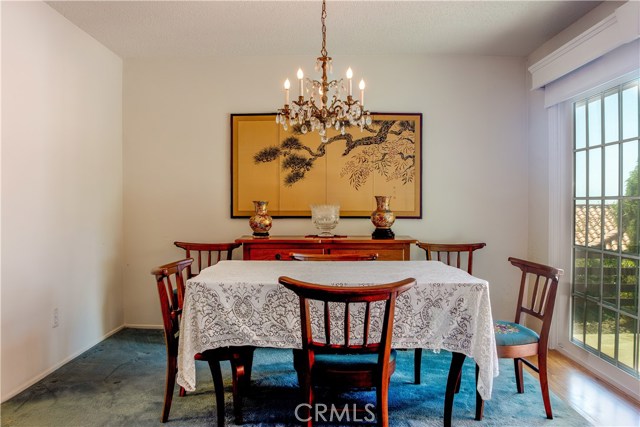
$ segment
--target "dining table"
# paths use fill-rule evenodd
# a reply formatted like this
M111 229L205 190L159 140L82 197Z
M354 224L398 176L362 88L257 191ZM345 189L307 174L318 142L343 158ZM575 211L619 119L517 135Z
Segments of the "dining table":
M196 381L194 356L207 350L228 346L247 346L301 349L301 331L298 296L278 283L279 276L286 276L300 280L329 286L362 286L392 282L412 277L416 279L416 285L399 297L396 303L392 347L402 349L422 348L435 351L446 350L456 354L473 358L478 368L477 391L484 401L491 398L493 380L499 373L488 282L439 261L373 261L363 262L341 261L254 261L230 260L217 263L186 282L179 343L177 382L188 391L195 391Z

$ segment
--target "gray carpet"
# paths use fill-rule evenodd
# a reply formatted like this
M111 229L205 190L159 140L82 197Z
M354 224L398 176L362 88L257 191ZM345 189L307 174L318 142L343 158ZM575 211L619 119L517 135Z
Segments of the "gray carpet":
M136 426L159 425L164 383L165 349L161 331L125 329L91 349L1 406L1 426ZM453 426L589 426L588 422L556 396L551 396L555 420L546 419L537 380L525 373L525 394L516 394L511 361L505 359L501 364L501 375L495 379L493 399L485 404L485 419L481 422L474 421L474 366L471 360L465 364L461 389L454 402ZM398 366L391 383L389 416L391 426L442 426L444 390L450 357L446 351L438 354L425 351L423 363L423 385L413 385L413 351L399 351ZM255 359L251 390L243 405L245 427L295 425L294 411L299 396L295 374L292 367L290 350L257 349ZM175 393L168 426L190 426L215 425L215 407L211 376L206 363L198 363L198 390L180 399ZM223 364L226 390L227 425L233 425L228 361ZM362 407L369 401L375 401L374 392L365 392L341 397ZM362 422L349 425L366 425Z

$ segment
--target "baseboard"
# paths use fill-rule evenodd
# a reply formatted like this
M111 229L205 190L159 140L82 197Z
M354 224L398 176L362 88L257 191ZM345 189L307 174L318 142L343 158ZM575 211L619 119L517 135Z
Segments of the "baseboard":
M54 365L40 374L22 384L2 398L2 402L3 402L15 396L30 387L61 367L96 345L103 341L112 335L127 327L125 324L118 327L107 333L93 343L76 352Z
M137 329L163 329L163 326L161 325L138 324L126 324L122 327L126 328Z

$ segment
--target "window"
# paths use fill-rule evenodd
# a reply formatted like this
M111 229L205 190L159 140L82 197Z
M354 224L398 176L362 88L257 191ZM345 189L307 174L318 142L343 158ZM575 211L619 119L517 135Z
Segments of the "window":
M639 128L639 82L637 79L573 104L574 131L573 136L574 185L573 236L572 329L571 336L573 342L632 375L639 378L640 350L639 320L640 316L640 235Z

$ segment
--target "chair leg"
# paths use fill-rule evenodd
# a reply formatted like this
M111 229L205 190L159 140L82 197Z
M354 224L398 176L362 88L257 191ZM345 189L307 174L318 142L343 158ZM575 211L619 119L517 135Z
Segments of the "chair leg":
M245 377L246 371L242 361L243 359L238 356L237 358L233 357L231 361L232 377L232 388L234 415L236 424L242 424L242 393L246 386Z
M185 391L184 387L180 386L179 392L179 396L182 397L184 397L186 394L186 389Z
M477 389L479 374L479 367L476 363L475 369L476 389L475 394L476 392L476 409L475 420L480 421L483 419L484 403L484 402Z
M515 375L517 390L518 393L524 393L523 370L523 366L521 359L515 357L514 361L514 365Z
M177 369L177 358L174 356L167 356L167 367L165 385L164 402L161 417L161 422L166 422L169 416L176 379Z
M388 427L389 423L388 416L388 397L389 391L390 377L386 378L387 379L382 379L380 383L376 386L377 408L376 407L377 415L377 426L382 427Z
M242 362L244 366L244 374L243 389L243 393L247 393L249 391L251 378L253 360L254 356L254 352L255 348L250 348L243 353Z
M552 409L551 406L549 393L547 371L547 354L546 353L538 355L538 371L539 377L542 394L546 415L548 419L553 419Z
M302 421L302 425L306 425L308 427L312 427L312 420L314 415L313 406L313 390L311 380L311 375L308 370L299 375L299 380L301 380L302 401L309 406L304 407L302 413L300 416Z
M466 357L467 356L461 353L453 352L447 383L445 394L444 421L444 427L451 427L452 411L454 398L456 385L461 373L462 366Z
M422 348L417 348L415 349L414 358L414 383L416 384L420 384L421 382L421 365L422 355L423 351Z
M218 360L208 360L208 362L213 379L214 386L215 390L216 406L217 416L217 422L219 427L223 427L225 423L225 414L224 393L224 389L222 376L221 371L220 364Z

